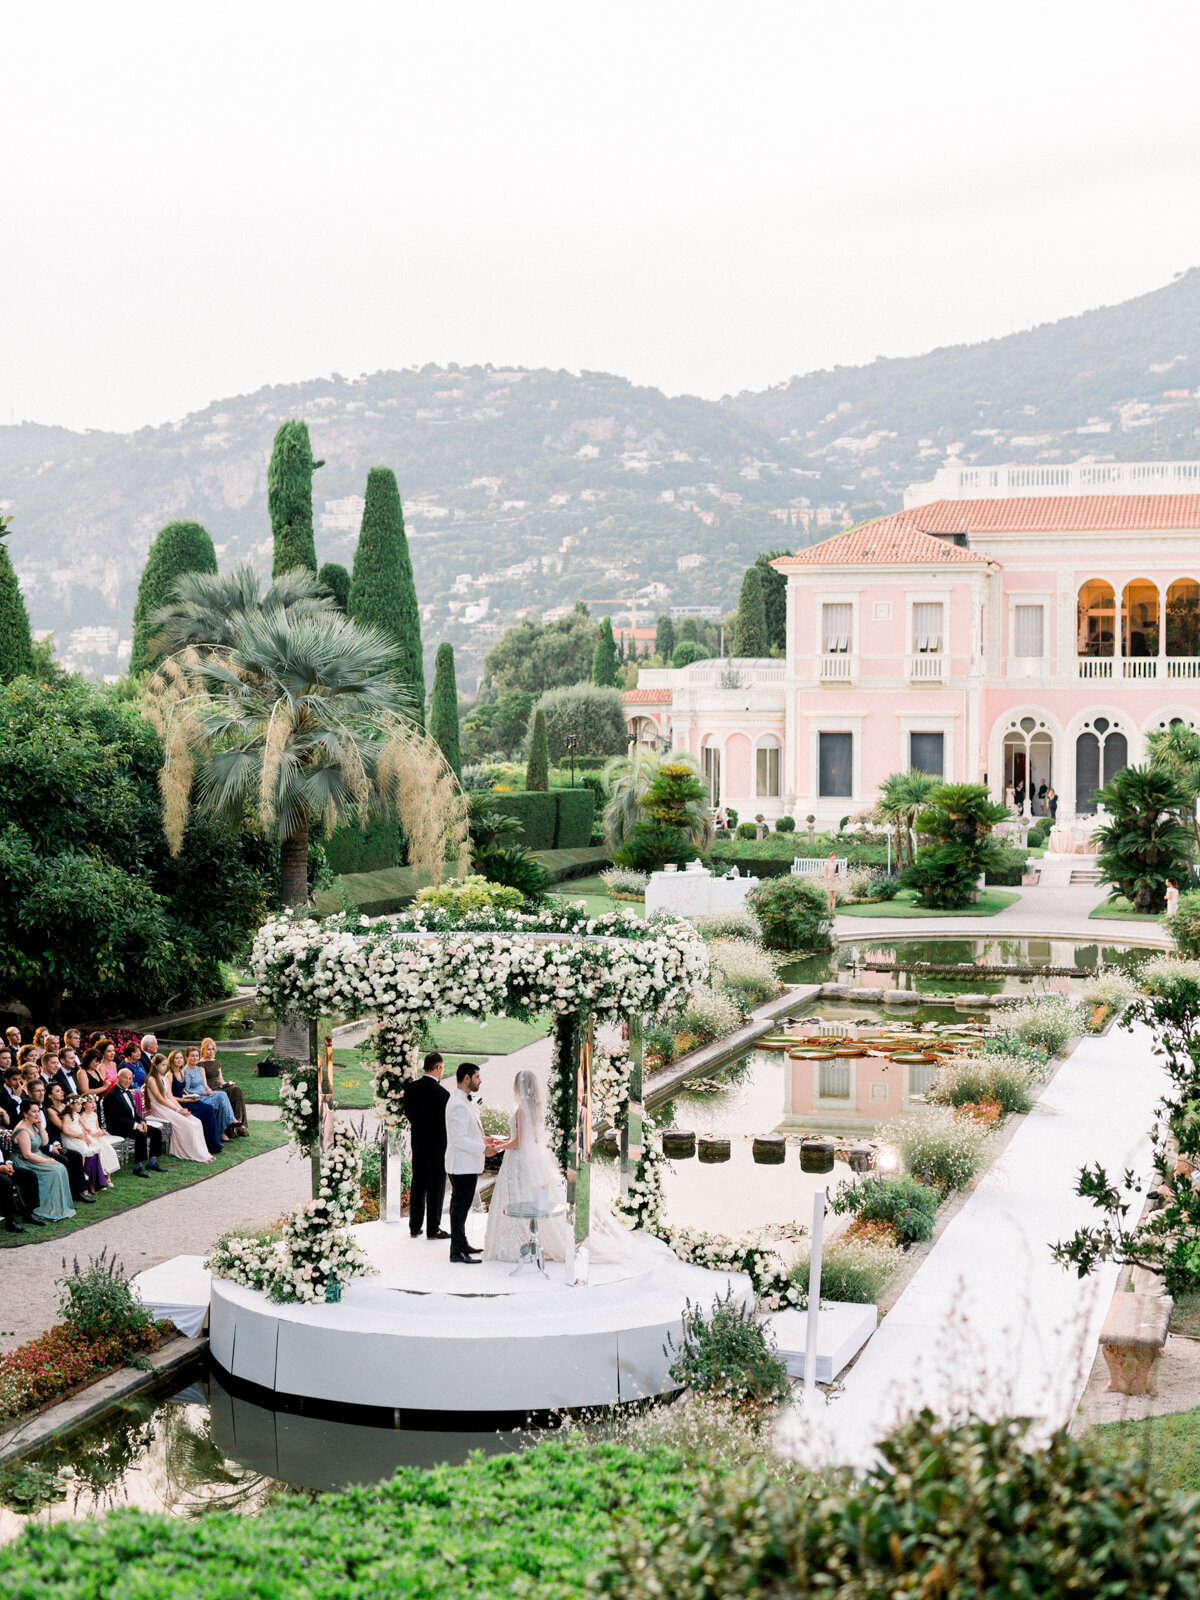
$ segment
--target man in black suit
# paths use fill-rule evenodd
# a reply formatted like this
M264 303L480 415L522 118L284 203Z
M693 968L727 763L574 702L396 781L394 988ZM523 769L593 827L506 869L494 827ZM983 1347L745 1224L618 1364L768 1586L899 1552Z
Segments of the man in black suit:
M412 1238L418 1237L424 1224L428 1239L440 1239L450 1237L441 1227L445 1186L446 1110L449 1094L441 1083L444 1064L441 1054L435 1051L424 1056L424 1076L407 1084L404 1091L404 1110L411 1128L412 1170L409 1225Z
M34 1215L39 1202L39 1191L36 1175L27 1168L15 1168L11 1160L11 1135L3 1131L0 1135L0 1216L4 1221L6 1231L16 1233L25 1232L20 1213L34 1226L45 1226L42 1220Z
M147 1170L164 1171L157 1160L162 1151L162 1137L160 1129L150 1127L139 1114L133 1091L133 1072L124 1066L118 1073L115 1084L106 1092L103 1100L106 1130L113 1136L131 1139L134 1149L133 1173L141 1178L147 1176Z
M15 1131L20 1117L20 1104L24 1094L24 1075L23 1070L10 1062L6 1065L0 1059L0 1073L3 1077L3 1086L0 1090L0 1110L4 1113L9 1131ZM0 1057L10 1054L5 1051L0 1053Z
M56 1084L63 1088L64 1096L69 1099L78 1093L76 1074L78 1070L73 1051L65 1049L58 1059L57 1066L50 1076L47 1092Z

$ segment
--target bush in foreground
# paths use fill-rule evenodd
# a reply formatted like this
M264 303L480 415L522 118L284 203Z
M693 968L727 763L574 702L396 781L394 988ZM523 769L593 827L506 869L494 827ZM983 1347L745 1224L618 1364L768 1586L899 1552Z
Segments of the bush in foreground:
M769 949L788 950L822 950L830 948L833 919L824 889L811 881L789 875L763 882L747 896L750 908L762 926L764 943Z
M875 1304L881 1298L899 1263L899 1254L894 1247L860 1238L838 1238L830 1241L823 1252L820 1297L823 1302L836 1301L860 1304ZM811 1260L805 1255L792 1269L788 1277L800 1289L803 1306L807 1304Z
M776 1354L774 1345L754 1310L733 1301L731 1288L725 1297L716 1299L709 1312L689 1302L683 1320L683 1337L678 1349L672 1343L673 1359L669 1375L674 1382L697 1393L711 1394L747 1404L769 1405L786 1397L790 1390L785 1362Z
M1035 1074L1032 1068L1014 1059L998 1055L981 1057L969 1056L949 1059L940 1069L933 1085L925 1097L931 1102L956 1108L994 1100L1005 1114L1024 1113L1031 1108Z
M932 1237L940 1195L938 1191L909 1176L869 1176L857 1182L842 1185L832 1199L832 1209L839 1214L852 1213L864 1222L884 1223L893 1228L900 1242L906 1244L927 1240Z
M595 1586L602 1594L626 1600L731 1600L745 1596L799 1597L825 1594L849 1600L890 1600L906 1594L932 1600L989 1600L1008 1595L1050 1600L1086 1595L1184 1600L1200 1590L1200 1501L1156 1488L1138 1462L1106 1463L1085 1443L1058 1432L1045 1449L1030 1448L1027 1423L1010 1420L943 1425L925 1413L910 1420L880 1446L882 1461L857 1480L838 1476L824 1488L772 1481L763 1474L742 1472L702 1481L684 1522L664 1528L629 1527Z
M898 1120L880 1127L877 1134L882 1144L898 1151L907 1170L926 1184L942 1190L958 1189L967 1186L982 1164L989 1136L986 1130L947 1109L931 1109L922 1116Z

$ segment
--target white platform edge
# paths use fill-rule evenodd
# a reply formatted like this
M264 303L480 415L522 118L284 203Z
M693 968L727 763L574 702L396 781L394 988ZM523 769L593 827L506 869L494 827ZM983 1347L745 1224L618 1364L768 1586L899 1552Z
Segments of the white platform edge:
M845 1302L826 1302L821 1305L818 1316L816 1382L830 1384L866 1344L876 1330L878 1323L877 1306ZM784 1358L789 1376L804 1378L808 1317L807 1311L784 1310L764 1320L764 1325L775 1337L779 1355Z

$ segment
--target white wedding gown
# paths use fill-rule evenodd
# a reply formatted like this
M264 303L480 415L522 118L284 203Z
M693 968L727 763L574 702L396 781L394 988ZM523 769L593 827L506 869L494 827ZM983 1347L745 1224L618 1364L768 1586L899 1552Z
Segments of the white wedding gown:
M573 1233L565 1209L565 1183L545 1143L535 1108L524 1101L510 1112L510 1135L517 1141L504 1151L502 1165L489 1204L483 1259L517 1262L520 1248L530 1237L528 1220L507 1215L505 1207L535 1199L542 1210L563 1209L537 1223L545 1259L564 1262L574 1247ZM628 1230L603 1205L593 1204L589 1220L589 1259L592 1264L649 1265L665 1257L675 1259L667 1246L653 1235Z

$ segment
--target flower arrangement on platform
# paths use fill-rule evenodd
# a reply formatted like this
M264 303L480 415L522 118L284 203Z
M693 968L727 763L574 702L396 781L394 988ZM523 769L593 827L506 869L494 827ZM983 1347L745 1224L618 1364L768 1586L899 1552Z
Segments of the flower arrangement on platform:
M631 1075L631 1063L627 1047L623 1045L616 1048L597 1046L593 1054L592 1079L592 1116L594 1125L617 1127L623 1123L628 1109Z
M362 1146L356 1134L349 1127L339 1127L335 1129L333 1144L322 1156L319 1192L319 1197L328 1201L332 1215L341 1226L353 1222L360 1200L360 1182L362 1167Z
M797 1225L783 1225L736 1235L715 1234L684 1229L670 1230L663 1236L671 1249L680 1259L716 1271L732 1271L749 1275L760 1310L779 1310L799 1305L802 1291L791 1281L787 1267L771 1245L773 1240L792 1241L802 1236L804 1230Z
M661 1135L653 1121L648 1117L644 1120L642 1153L627 1190L614 1204L614 1212L630 1221L635 1229L642 1229L667 1239L663 1174L667 1159L663 1156Z
M280 1083L279 1102L282 1122L301 1155L311 1155L318 1145L320 1134L318 1079L318 1068L314 1065L295 1063L283 1076Z
M403 1100L405 1087L421 1074L420 1049L423 1030L406 1019L403 1023L387 1019L378 1024L363 1053L363 1059L374 1059L376 1066L374 1085L375 1108L390 1135L400 1135L407 1123Z

